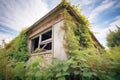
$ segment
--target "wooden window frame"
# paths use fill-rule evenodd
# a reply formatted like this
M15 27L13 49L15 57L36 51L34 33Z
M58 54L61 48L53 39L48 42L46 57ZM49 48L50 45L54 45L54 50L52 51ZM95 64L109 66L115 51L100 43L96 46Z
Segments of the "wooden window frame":
M52 27L50 28L45 30L32 38L31 37L31 41L36 38L39 37L38 47L40 50L40 45L42 44L46 44L46 45L51 42L51 49L49 50L39 52L42 54L43 52L43 54L48 53L52 53L53 48L52 44L53 46L53 31ZM51 38L47 39L42 41L41 38L42 40L42 35L50 31L51 31L52 31ZM33 45L32 43L31 45L31 49L32 49ZM35 52L31 50L31 52L34 53L35 53Z

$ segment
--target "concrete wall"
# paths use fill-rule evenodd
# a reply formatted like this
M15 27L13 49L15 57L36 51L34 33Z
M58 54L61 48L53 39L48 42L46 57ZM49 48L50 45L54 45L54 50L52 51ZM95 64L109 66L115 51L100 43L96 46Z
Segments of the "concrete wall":
M28 46L30 52L31 50L30 51L31 47L31 39L35 37L35 36L39 36L40 34L46 30L48 30L51 26L52 28L52 38L53 36L52 41L52 49L50 53L45 53L43 54L39 53L35 53L31 54L29 61L30 59L30 61L35 59L37 57L41 56L45 59L46 63L50 63L51 62L51 58L53 57L61 60L66 60L67 58L64 47L64 34L65 34L64 30L61 29L61 28L64 24L64 18L63 14L57 14L55 15L51 16L53 17L49 17L49 19L47 19L42 22L30 31L29 30L28 42Z
M53 16L51 16L39 24L35 26L32 30L29 31L29 37L28 35L29 39L35 36L45 30L49 28L53 25L64 19L63 14L56 14Z
M60 60L67 60L67 54L66 54L64 46L65 40L64 41L65 32L62 28L64 25L64 20L63 20L61 21L60 21L52 26L52 50L48 53L41 53L43 54L39 53L35 53L31 54L29 61L33 60L40 56L42 56L44 59L46 63L51 63L51 59L52 57L56 58ZM29 43L30 45L30 42Z
M53 58L52 53L40 54L42 53L33 53L35 54L31 54L31 55L28 62L29 62L36 59L36 58L41 57L42 57L47 64L50 64L51 62L51 60L52 56Z
M58 59L62 60L66 60L67 58L67 56L65 52L64 43L65 42L64 38L65 32L61 27L65 26L64 25L64 20L63 20L59 22L54 25L53 26L53 56Z

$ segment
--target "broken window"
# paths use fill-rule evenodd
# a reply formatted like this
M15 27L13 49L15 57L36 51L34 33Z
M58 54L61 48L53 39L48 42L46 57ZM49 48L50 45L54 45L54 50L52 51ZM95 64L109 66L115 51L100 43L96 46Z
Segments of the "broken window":
M39 41L39 37L37 37L33 39L32 42L32 52L36 50L38 47Z
M51 30L47 32L43 34L42 33L42 37L41 41L42 41L52 38L52 30Z
M50 30L44 33L39 35L39 37L34 38L32 41L32 50L31 48L32 52L36 50L38 48L39 48L43 51L47 51L52 49L52 30Z
M51 50L52 48L52 30L49 31L41 35L41 40L40 47L42 50L43 51Z
M40 47L43 51L50 50L52 49L52 42L49 43L41 44Z

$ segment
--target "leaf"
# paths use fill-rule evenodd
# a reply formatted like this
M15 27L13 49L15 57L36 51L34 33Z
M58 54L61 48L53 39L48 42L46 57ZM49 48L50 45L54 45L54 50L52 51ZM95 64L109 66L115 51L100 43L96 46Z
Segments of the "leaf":
M64 75L63 77L59 77L58 80L65 80L65 79Z
M80 71L74 71L75 76L76 75L80 74Z
M92 75L92 73L90 72L83 72L83 76L86 77L91 77Z
M68 72L64 72L63 75L70 75L70 73Z
M60 71L59 73L57 73L56 77L60 77L63 76Z
M67 65L63 67L63 70L64 72L68 70L69 67Z
M37 78L42 76L40 75L42 75L40 71L37 71L35 74L36 79Z

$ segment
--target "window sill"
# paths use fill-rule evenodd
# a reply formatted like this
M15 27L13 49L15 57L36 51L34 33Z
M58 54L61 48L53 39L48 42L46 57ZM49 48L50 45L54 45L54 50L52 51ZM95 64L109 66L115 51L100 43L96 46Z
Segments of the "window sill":
M48 51L39 52L35 52L30 55L32 56L37 56L41 55L50 54L52 53L52 50L46 50Z

